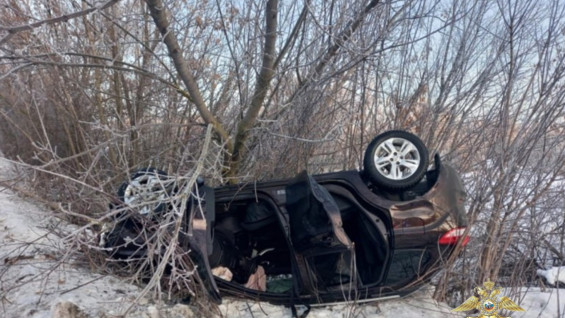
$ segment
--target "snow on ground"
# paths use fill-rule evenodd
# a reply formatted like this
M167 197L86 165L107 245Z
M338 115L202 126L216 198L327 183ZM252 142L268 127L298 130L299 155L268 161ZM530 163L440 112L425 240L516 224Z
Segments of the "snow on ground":
M431 288L424 289L404 298L365 305L338 305L312 309L307 318L347 318L351 317L368 318L412 318L416 317L435 318L443 318L477 316L469 314L451 312L451 308L445 304L434 301L431 297ZM549 289L543 292L538 288L523 289L519 292L524 296L523 300L518 296L510 298L516 301L526 312L512 312L510 317L517 318L565 318L565 289ZM220 308L226 317L232 318L276 318L291 317L290 309L263 303L247 303L239 301L229 300L223 303Z
M512 317L517 318L530 318L537 317L544 318L546 317L561 318L565 317L565 289L547 289L543 291L538 288L523 288L519 291L524 298L510 297L517 302L520 306L526 310L525 312L517 313L513 313Z
M565 266L561 266L563 267L553 267L547 270L538 269L537 271L537 275L540 276L544 277L550 285L554 285L558 282L565 284Z
M94 273L87 268L68 263L59 264L57 255L64 251L61 240L48 232L46 227L56 220L45 208L22 199L10 191L0 187L0 317L13 318L27 317L38 318L61 318L56 312L57 306L66 302L71 302L77 305L84 314L71 317L108 318L123 314L127 308L133 307L126 316L131 318L144 317L150 318L197 317L188 306L176 306L156 305L151 299L143 298L136 305L135 300L142 288L123 282L118 278ZM443 303L438 303L431 298L431 288L425 288L407 297L368 304L354 304L327 306L312 308L307 318L341 318L352 317L375 318L405 318L419 317L434 318L467 317L461 313L451 313L449 307ZM523 299L514 298L527 312L513 315L518 318L534 317L545 318L564 318L565 289L551 289L544 291L537 289L522 289L526 293ZM262 303L229 299L225 299L219 309L223 317L234 318L252 318L269 317L276 318L291 317L291 310L285 307ZM0 156L0 180L5 180L10 171L6 163ZM306 309L299 306L299 313ZM73 226L63 225L71 230Z
M317 307L313 307L307 317L310 318L337 318L356 317L379 318L397 318L420 317L433 318L456 317L462 317L463 315L454 313L450 313L451 308L442 303L438 303L431 298L431 291L428 289L424 289L402 299L387 300L376 303L364 304L348 304ZM260 318L264 317L275 318L291 317L291 310L288 308L263 303L251 302L247 303L242 301L230 300L224 300L223 304L220 306L220 310L229 318ZM302 312L306 309L298 305L298 314Z
M61 240L46 229L48 225L56 220L42 207L25 201L6 189L0 187L0 317L25 317L44 318L51 317L52 306L64 301L71 301L93 317L116 314L133 303L132 301L140 289L134 285L121 283L117 278L95 274L86 269L68 264L59 264L58 259L61 252ZM0 162L0 181L7 171L6 165Z

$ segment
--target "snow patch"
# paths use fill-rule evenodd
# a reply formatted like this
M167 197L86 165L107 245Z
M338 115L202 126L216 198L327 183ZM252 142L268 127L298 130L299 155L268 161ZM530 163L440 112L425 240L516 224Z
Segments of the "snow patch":
M553 267L547 270L538 269L537 271L537 275L545 278L550 285L555 286L557 282L560 282L565 284L565 266L561 266L563 267Z
M529 318L533 317L540 318L561 318L565 317L565 307L563 299L565 299L565 289L547 289L543 290L539 288L527 288L525 287L520 289L519 294L523 295L520 298L509 296L512 299L523 308L525 309L525 312L512 312L512 318Z

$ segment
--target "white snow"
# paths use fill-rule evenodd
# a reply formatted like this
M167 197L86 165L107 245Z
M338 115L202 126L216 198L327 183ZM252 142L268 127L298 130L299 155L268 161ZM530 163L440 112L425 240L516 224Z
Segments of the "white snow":
M0 292L1 298L0 317L20 317L49 318L54 305L62 301L71 301L93 317L97 317L105 314L117 314L132 304L135 295L140 289L134 285L121 283L117 278L92 273L89 269L68 264L60 264L57 260L63 244L60 239L44 228L56 220L45 208L25 201L7 189L0 187ZM0 181L7 172L7 166L0 157Z
M122 314L131 306L141 289L112 276L104 276L93 272L88 268L72 264L59 264L57 255L64 251L61 240L47 231L45 227L57 220L46 208L26 201L8 190L0 187L0 317L13 318L27 317L38 318L54 318L53 309L55 305L64 301L71 301L90 317L108 317ZM432 299L432 287L428 287L404 298L365 304L347 304L312 308L307 318L344 318L349 317L376 318L406 318L418 317L435 318L466 317L465 313L452 313L450 307L443 303L438 303ZM565 318L565 290L555 289L530 289L522 288L517 295L509 296L527 311L523 313L513 313L512 317L519 318L533 317L546 318ZM223 316L228 318L291 317L290 308L263 303L225 298L219 308ZM125 316L134 318L141 317L169 317L170 310L179 308L156 304L150 299L144 298ZM541 274L548 279L563 281L565 269L557 270L553 268ZM10 169L0 155L0 180L4 180ZM191 311L185 305L174 317L191 317L186 313ZM305 310L304 306L299 308L299 313Z
M348 304L318 307L313 307L307 317L310 318L341 318L352 317L385 318L426 317L432 318L455 317L463 316L461 314L451 313L449 308L446 304L438 303L431 298L431 290L426 288L402 299L388 300L376 303L364 304ZM234 318L265 318L263 317L276 318L291 317L291 309L264 303L252 302L248 302L228 299L224 301L220 308L221 312L227 317ZM298 306L298 313L304 312L305 307Z
M544 277L550 285L555 286L556 282L560 282L565 284L565 266L561 266L563 267L553 267L547 270L538 269L537 271L537 275L540 276Z
M512 313L512 318L529 318L533 317L548 318L561 318L565 317L565 289L556 289L554 288L542 290L539 288L525 288L525 287L520 290L521 297L508 296L526 310L525 312L516 312Z

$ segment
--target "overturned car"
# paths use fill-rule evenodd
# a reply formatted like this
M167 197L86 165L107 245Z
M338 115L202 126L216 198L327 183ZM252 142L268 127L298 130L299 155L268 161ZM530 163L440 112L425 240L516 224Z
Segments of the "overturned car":
M451 255L457 245L467 244L468 238L464 237L466 222L464 207L465 192L459 176L451 166L441 163L438 154L429 168L428 150L418 136L402 131L388 131L374 138L367 148L364 159L364 169L313 175L304 172L292 179L223 186L211 188L200 179L191 191L190 200L181 207L182 226L178 238L179 246L185 249L193 263L197 265L197 273L212 300L220 302L223 295L256 299L278 304L307 304L373 300L405 295L419 287L441 266L441 260ZM145 225L139 219L155 220L172 208L161 199L172 194L178 185L170 186L164 173L155 169L148 168L137 171L119 188L118 195L123 205L136 211L137 217L120 218L105 236L104 245L113 259L143 258L148 252L143 246L140 231ZM218 268L230 271L229 277L218 274ZM263 281L257 284L249 284L251 277Z

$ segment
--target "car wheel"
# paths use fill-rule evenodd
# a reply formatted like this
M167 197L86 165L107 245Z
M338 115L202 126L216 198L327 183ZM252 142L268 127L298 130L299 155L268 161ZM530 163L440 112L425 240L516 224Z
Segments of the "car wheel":
M374 184L392 190L401 190L412 186L419 182L425 174L429 163L427 147L424 144L416 135L403 131L394 130L383 133L374 138L369 145L365 153L364 160L364 169Z
M120 200L127 206L136 210L143 215L162 212L167 204L165 201L169 195L172 181L165 172L152 168L143 168L131 174L129 180L123 183L118 190L117 194Z

